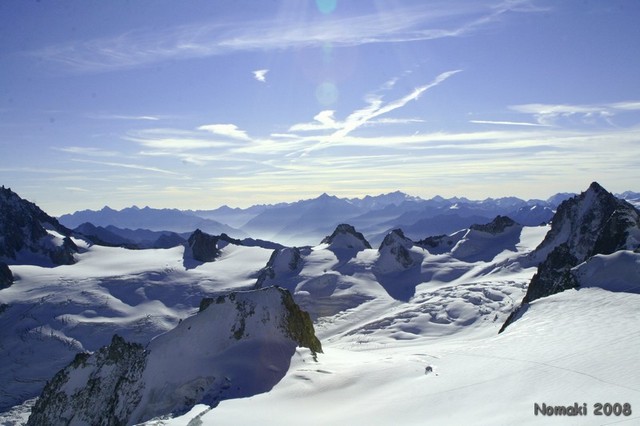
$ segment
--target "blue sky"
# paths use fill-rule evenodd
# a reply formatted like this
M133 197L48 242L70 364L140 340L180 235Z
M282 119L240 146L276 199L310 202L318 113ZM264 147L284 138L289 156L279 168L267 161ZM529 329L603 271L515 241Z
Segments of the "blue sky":
M55 215L87 208L141 206L213 209L221 205L245 206L315 197L324 192L343 197L373 195L398 190L426 198L441 196L545 198L557 192L580 192L594 179L613 192L640 190L640 1L471 0L467 1L340 0L94 1L6 0L0 3L0 181Z

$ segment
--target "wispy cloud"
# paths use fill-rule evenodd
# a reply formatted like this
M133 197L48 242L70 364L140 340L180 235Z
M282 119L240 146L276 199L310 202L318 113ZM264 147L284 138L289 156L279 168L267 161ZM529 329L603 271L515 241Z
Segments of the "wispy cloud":
M540 125L545 125L549 126L558 124L558 121L562 119L577 119L583 123L594 124L599 121L603 121L610 125L614 125L611 120L615 115L626 112L635 111L640 111L640 101L629 101L625 102L602 104L585 104L581 105L563 104L548 104L536 103L511 106L510 109L517 112L532 115Z
M69 191L76 192L88 193L92 191L89 190L84 188L78 187L65 187L64 189Z
M513 121L504 121L482 120L470 120L470 123L479 124L495 125L518 126L548 126L540 123L525 122Z
M107 120L120 120L143 121L159 121L161 118L157 116L145 115L132 115L110 114L87 114L87 117L92 119Z
M238 51L283 49L318 46L330 43L335 46L352 46L376 43L391 43L426 40L462 36L490 25L509 11L528 13L541 11L530 6L530 1L505 1L498 6L488 7L477 2L466 2L452 6L449 1L416 7L386 10L382 13L373 13L357 16L316 19L283 22L277 18L252 22L200 23L169 28L162 30L139 29L110 37L53 45L29 53L34 57L63 64L70 69L80 72L99 72L144 66L162 61L212 56ZM259 80L265 77L266 70L256 70L253 75Z
M269 70L267 69L261 69L253 71L254 78L258 81L261 82L266 82L266 74L267 74Z
M234 124L212 124L208 125L203 125L198 127L197 129L206 131L212 133L216 135L223 136L235 139L247 141L250 139L246 132L240 129Z
M82 159L72 159L72 161L91 164L130 169L145 171L163 174L170 175L180 176L180 174L169 170L166 170L155 167L151 167L137 164L110 162L97 161Z
M334 116L336 110L323 110L313 117L314 121L307 123L300 123L292 125L288 130L292 132L307 131L335 130L342 128L342 123L337 122Z
M365 96L366 106L351 113L342 121L335 119L335 110L323 110L316 115L313 122L293 124L289 129L290 132L305 132L332 131L332 133L316 138L317 142L303 149L303 154L333 144L344 144L345 138L354 131L363 126L375 124L403 124L421 122L421 119L413 119L377 118L383 115L403 107L409 103L418 99L428 90L437 86L462 70L451 70L440 74L431 82L415 88L407 95L385 103L382 95L376 94L369 94Z
M53 149L59 151L73 154L77 154L95 157L113 157L119 155L119 153L115 151L106 150L100 149L102 148L88 147L69 146L67 147L53 147Z
M201 131L175 129L155 128L149 129L130 131L123 139L134 142L146 148L157 150L164 150L174 152L179 152L195 150L223 148L234 146L234 142L227 140L222 140L215 138L216 134L209 129L196 129Z
M391 102L383 104L381 98L375 97L369 100L369 105L361 110L357 110L347 117L342 128L335 132L331 137L343 137L365 124L372 119L402 107L411 101L417 100L424 92L440 84L452 76L462 71L460 70L454 70L442 73L436 77L433 81L425 85L415 88L410 94Z

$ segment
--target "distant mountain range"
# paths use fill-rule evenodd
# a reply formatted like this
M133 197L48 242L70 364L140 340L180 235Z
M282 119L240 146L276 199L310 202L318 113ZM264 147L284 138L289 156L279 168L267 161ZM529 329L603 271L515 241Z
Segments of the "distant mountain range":
M239 230L213 220L198 216L191 212L174 209L156 209L148 207L140 208L135 206L116 211L106 206L99 211L85 210L61 216L59 222L72 229L89 222L93 225L102 227L113 226L118 228L134 230L141 229L153 231L169 231L177 233L189 233L197 229L216 234L226 233L235 237L246 237L247 235Z
M361 199L343 199L324 194L316 199L247 209L218 209L238 224L243 216L240 231L269 232L284 239L299 236L309 239L336 220L343 220L308 246L286 246L277 242L215 234L196 229L187 233L139 228L147 216L154 226L168 223L168 216L210 225L216 212L205 218L177 210L123 209L134 230L84 222L72 230L8 189L0 189L0 349L0 424L133 424L153 418L183 417L181 424L238 424L238 413L260 407L260 399L273 397L266 411L294 399L296 407L295 425L306 413L296 406L315 395L340 401L354 392L343 385L373 378L356 386L366 404L393 386L411 410L422 410L425 399L431 402L423 418L439 408L433 385L458 399L486 403L484 395L504 380L520 394L529 393L531 382L558 401L568 389L585 390L585 378L595 379L592 389L624 392L637 388L636 362L638 344L637 305L640 300L640 212L635 206L638 193L625 193L628 201L616 197L595 182L579 195L560 194L547 201L506 198L473 201L459 198L422 200L399 192ZM474 224L436 235L427 231L473 220ZM243 410L225 414L224 399L243 405ZM605 382L591 373L595 365L607 370ZM378 230L406 222L408 227L394 227L379 238ZM105 209L100 211L117 219L121 212ZM602 363L615 349L616 363ZM513 217L529 218L533 226L520 223ZM557 381L557 369L572 373ZM546 375L531 378L531 367ZM544 225L534 222L553 212ZM520 423L529 418L517 411ZM215 422L218 415L229 421Z
M498 215L507 216L524 226L535 226L549 221L560 203L575 194L559 193L546 200L523 200L515 197L489 198L482 200L472 200L456 197L446 199L438 196L430 199L423 199L397 191L391 193L361 198L344 198L323 194L316 198L269 205L255 205L245 209L223 206L214 210L190 210L142 208L134 207L117 210L106 207L98 211L86 210L64 215L59 218L60 223L72 229L88 223L98 227L102 227L130 242L141 243L146 247L153 247L156 241L162 234L145 234L143 230L158 232L182 234L183 239L196 229L212 234L224 233L234 238L250 237L273 241L286 245L299 246L312 245L331 232L339 223L348 223L359 229L372 244L379 244L391 229L402 228L406 236L415 240L435 235L448 234L475 224L489 221ZM627 191L620 196L640 205L640 194Z

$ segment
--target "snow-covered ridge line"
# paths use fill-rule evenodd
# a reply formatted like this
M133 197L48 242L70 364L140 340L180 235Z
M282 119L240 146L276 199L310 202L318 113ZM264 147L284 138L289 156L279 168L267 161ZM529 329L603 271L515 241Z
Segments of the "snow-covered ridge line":
M609 215L609 194L594 185L562 209L551 225L525 226L503 215L477 220L470 226L433 236L424 221L417 239L402 226L389 229L375 242L350 221L338 223L308 246L287 247L274 243L192 231L192 242L165 249L132 249L102 246L71 236L78 249L74 264L55 267L13 263L7 267L14 281L0 293L0 412L24 401L25 405L0 414L0 423L25 424L34 398L56 371L70 364L77 352L98 352L118 335L114 349L132 345L130 361L117 368L93 357L91 370L76 371L63 387L67 398L87 392L87 376L100 381L106 388L117 388L107 371L135 372L132 381L145 386L115 390L93 405L104 408L112 401L132 418L146 419L148 426L170 426L253 423L257 416L269 424L298 424L302 415L311 425L342 422L374 424L436 422L505 424L530 422L533 401L559 405L568 394L589 404L603 392L636 405L634 389L640 389L634 370L638 341L637 300L640 258L634 212L621 203ZM290 291L290 300L307 312L325 353L314 362L312 350L297 348L285 326L274 330L267 325L279 315L265 313L254 300L242 302L247 290L269 291L274 284ZM528 292L533 275L554 251L587 259L576 264L558 256L554 267L575 281L577 288L533 300L510 327L498 336L500 326ZM286 369L266 361L268 374L285 371L269 391L238 399L237 388L250 389L268 381L249 374L229 385L218 368L258 367L244 352L288 360ZM280 349L215 352L226 344L257 343L253 322L275 344L283 339L293 346L292 355L283 358ZM191 370L181 362L187 352L213 370ZM202 327L194 327L194 319L210 316L213 308L220 317ZM371 225L385 217L384 209L364 218ZM209 345L211 333L224 339L223 345ZM141 396L136 409L113 401L120 399L135 402ZM142 369L136 346L146 353ZM612 358L608 348L615 348L615 363L602 362ZM326 208L337 200L325 196ZM313 223L313 206L305 217ZM464 211L464 202L459 202L455 211ZM303 326L296 335L310 335ZM283 221L294 228L281 210ZM75 363L86 362L84 354ZM576 318L590 326L581 327Z
M316 336L309 315L300 309L286 290L272 287L261 290L226 294L206 301L198 314L183 321L174 329L152 340L146 348L139 344L127 342L115 334L110 344L91 354L78 354L69 366L60 371L47 385L33 409L27 425L63 424L135 424L156 416L189 411L195 404L204 403L214 406L224 399L249 396L269 390L285 375L296 346L309 348L313 355L323 350Z
M562 202L552 220L551 229L530 257L539 264L538 270L532 279L520 308L511 315L501 330L502 331L511 323L521 317L530 302L580 285L573 268L597 255L607 255L622 250L640 251L640 211L629 203L616 197L600 186L597 182L593 182L587 190L576 196Z

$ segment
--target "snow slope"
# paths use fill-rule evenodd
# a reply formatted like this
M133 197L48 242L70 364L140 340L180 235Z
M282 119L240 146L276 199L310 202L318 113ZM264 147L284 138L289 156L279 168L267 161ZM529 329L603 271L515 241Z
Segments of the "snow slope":
M0 411L38 395L45 383L53 373L68 364L78 351L93 351L109 343L113 334L118 334L129 341L146 344L151 338L176 326L179 321L195 313L203 297L216 295L230 290L249 289L254 285L257 272L266 264L272 250L229 244L222 249L219 259L210 263L189 262L183 258L184 247L165 249L133 250L92 245L83 253L76 255L77 263L50 268L30 265L11 265L16 280L11 287L0 292L0 378ZM74 240L80 246L85 243L81 240Z
M201 405L178 418L149 421L146 425L247 425L254 424L297 425L303 422L310 425L342 424L367 425L477 424L481 425L512 424L635 424L640 421L636 406L640 408L640 377L636 373L640 335L640 295L613 291L597 267L584 264L580 267L583 289L564 292L532 302L525 314L502 334L497 334L501 324L524 294L535 267L520 263L543 239L549 227L525 228L511 250L505 250L489 261L466 262L455 258L455 253L425 254L420 270L431 278L416 286L416 294L408 302L401 302L382 294L351 308L317 319L316 331L323 344L324 353L314 363L308 351L299 349L286 375L270 392L247 398L224 401L213 410ZM341 268L342 273L334 279L337 285L357 276L357 285L372 291L365 272L374 266L379 254L374 250L363 250ZM606 257L595 257L592 262L605 262L624 271L621 281L637 281L638 253L620 252ZM302 271L319 273L327 267L336 275L337 258L329 256L327 247L317 246L303 260ZM534 411L535 404L544 404L552 406L578 406L586 408L585 416L550 418ZM597 403L629 404L630 415L596 416L594 412Z
M400 340L389 330L377 329L385 338L372 338L360 332L358 340L344 341L340 339L324 345L325 353L316 365L300 350L287 375L271 392L246 399L226 401L200 418L203 425L275 424L282 425L298 425L303 412L304 423L311 425L341 424L364 425L476 424L481 425L518 424L568 424L595 425L615 423L636 424L640 419L636 411L640 403L640 380L635 372L640 344L640 314L636 308L640 296L591 288L578 291L572 290L533 302L526 317L512 325L507 332L497 336L497 325L491 321L481 329L461 331L453 335L429 335L427 328L417 329L414 340ZM534 413L534 404L571 405L587 403L588 415L578 418L550 418ZM630 403L633 410L631 416L594 416L595 403ZM170 422L148 424L185 425L205 407L200 407L189 414ZM433 372L425 375L425 367L431 365ZM557 327L563 323L571 326Z
M640 295L633 291L638 281L638 253L623 251L594 257L572 269L582 287L533 301L515 323L499 336L497 331L522 298L537 267L530 255L549 231L549 226L530 227L512 226L494 235L481 229L464 230L445 237L433 246L416 244L396 232L383 248L365 248L344 237L310 248L269 250L228 244L214 262L193 264L184 260L182 248L134 251L93 246L79 256L77 265L46 268L31 266L11 267L18 280L11 288L0 291L0 304L8 305L0 315L0 345L23 348L0 363L1 378L21 373L2 387L4 401L24 402L56 369L54 359L71 356L79 348L94 350L107 343L116 330L128 340L144 342L194 313L202 296L257 286L281 285L291 291L297 303L310 312L324 351L315 362L309 349L296 349L285 376L267 393L222 402L215 408L199 404L183 415L157 417L144 424L155 425L350 424L356 425L421 424L634 424L640 422L640 377L636 372L640 342ZM586 405L587 415L569 419L534 415L534 406L544 404L553 406ZM595 416L595 403L630 403L629 416ZM0 417L0 423L21 422L28 404ZM49 367L39 367L47 352ZM167 363L155 370L167 370Z
M183 412L199 402L215 405L222 399L248 396L267 391L284 376L297 345L321 352L321 347L314 333L310 318L296 306L288 291L274 287L264 289L232 293L206 300L197 314L186 319L173 329L155 338L145 347L139 344L130 343L115 334L109 345L92 354L81 354L75 357L72 363L50 380L34 408L28 424L36 426L49 424L94 425L131 424L160 415Z

